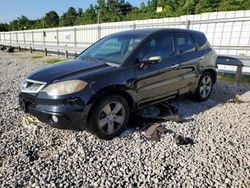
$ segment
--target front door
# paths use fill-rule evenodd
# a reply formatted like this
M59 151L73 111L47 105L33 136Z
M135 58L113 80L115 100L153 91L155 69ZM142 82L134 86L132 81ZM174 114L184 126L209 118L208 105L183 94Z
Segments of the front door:
M180 78L179 73L180 71L178 67L179 63L178 59L174 53L173 37L171 33L163 35L151 39L142 51L139 56L141 59L145 58L149 59L151 57L161 57L161 62L156 64L150 64L143 68L136 68L136 75L137 77L136 82L136 87L137 99L138 103L146 103L154 100L158 100L167 96L173 95L177 94L179 87Z

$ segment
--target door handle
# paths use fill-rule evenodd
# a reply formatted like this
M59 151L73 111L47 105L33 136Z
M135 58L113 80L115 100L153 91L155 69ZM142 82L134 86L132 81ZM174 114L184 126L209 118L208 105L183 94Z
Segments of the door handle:
M173 69L178 67L180 65L178 64L174 64L176 65L172 65L171 68Z
M204 59L204 56L202 56L197 59L201 60Z

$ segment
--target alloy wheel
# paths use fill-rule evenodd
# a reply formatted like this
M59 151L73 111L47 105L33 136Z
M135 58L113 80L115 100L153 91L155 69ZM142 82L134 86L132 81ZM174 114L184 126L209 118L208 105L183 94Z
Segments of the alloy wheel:
M109 135L115 133L124 123L126 114L124 106L119 102L110 102L104 106L99 116L98 121L98 125L101 131L104 133Z
M207 76L203 76L205 77L201 80L200 89L199 89L201 97L204 98L208 97L210 94L212 87L212 81L210 76L209 75L205 75Z

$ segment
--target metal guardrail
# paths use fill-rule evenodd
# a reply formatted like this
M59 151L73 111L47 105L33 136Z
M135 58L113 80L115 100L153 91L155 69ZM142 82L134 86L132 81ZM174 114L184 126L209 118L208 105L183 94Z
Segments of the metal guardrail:
M77 54L84 50L84 48L80 47L60 46L52 46L54 45L48 46L41 45L27 44L17 44L13 43L11 44L7 43L9 44L4 44L5 47L15 47L19 49L20 50L21 48L28 49L29 49L32 54L33 50L33 49L38 50L43 50L45 54L46 57L48 53L48 50L51 50L55 52L58 52L58 50L66 52L65 53L65 58L67 59L69 55L69 52L76 52L74 53L75 55ZM235 66L237 67L235 75L235 80L237 84L238 85L239 85L240 79L242 72L242 68L245 67L250 67L250 57L240 56L227 56L219 55L217 58L216 64L219 65L224 65Z
M250 57L238 56L218 56L216 61L217 65L224 65L235 66L237 67L235 75L235 80L237 84L238 86L240 82L240 78L242 73L242 68L245 67L250 67Z

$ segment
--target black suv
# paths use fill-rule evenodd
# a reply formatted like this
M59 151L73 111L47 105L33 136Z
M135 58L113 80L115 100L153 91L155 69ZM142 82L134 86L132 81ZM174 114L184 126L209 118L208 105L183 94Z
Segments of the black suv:
M32 114L42 121L46 122L55 127L70 129L86 129L103 139L111 139L120 134L128 123L130 117L130 113L137 110L143 106L162 101L180 95L187 93L193 94L197 100L202 101L207 99L210 95L214 84L216 80L216 53L210 46L204 34L200 32L190 30L174 29L141 29L116 33L103 38L82 52L79 56L72 60L54 64L45 67L32 73L25 78L21 86L20 103L25 112Z

